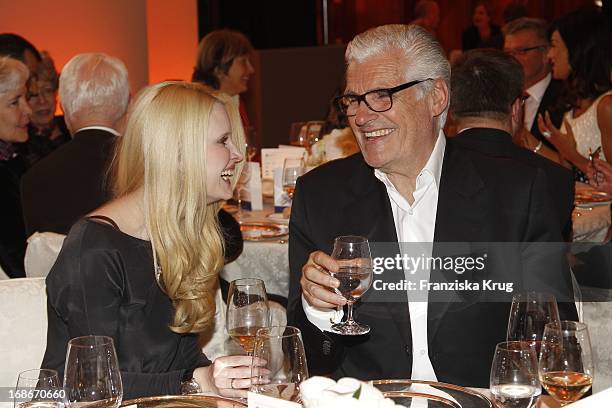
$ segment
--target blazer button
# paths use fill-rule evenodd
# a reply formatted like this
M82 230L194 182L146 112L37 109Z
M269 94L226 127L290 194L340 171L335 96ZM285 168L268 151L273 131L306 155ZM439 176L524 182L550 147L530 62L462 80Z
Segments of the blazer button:
M406 345L405 348L405 352L410 355L412 351L410 345Z
M331 342L328 340L324 340L322 346L322 350L324 355L330 355L331 353Z

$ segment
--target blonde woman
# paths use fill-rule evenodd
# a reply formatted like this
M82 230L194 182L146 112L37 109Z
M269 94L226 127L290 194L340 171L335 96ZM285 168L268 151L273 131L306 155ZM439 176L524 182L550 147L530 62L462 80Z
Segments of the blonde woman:
M184 384L232 397L245 396L250 380L250 358L245 356L225 356L210 362L197 346L196 334L208 325L215 312L214 297L217 275L223 264L223 242L217 222L218 201L231 197L234 182L239 175L243 154L237 146L244 147L244 135L236 107L211 95L200 85L181 82L166 82L145 88L132 106L125 134L120 140L113 164L114 199L75 224L68 235L58 259L47 279L48 301L48 331L47 348L42 366L63 372L67 341L73 337L92 334L114 337L122 376L125 399L150 395L179 394Z

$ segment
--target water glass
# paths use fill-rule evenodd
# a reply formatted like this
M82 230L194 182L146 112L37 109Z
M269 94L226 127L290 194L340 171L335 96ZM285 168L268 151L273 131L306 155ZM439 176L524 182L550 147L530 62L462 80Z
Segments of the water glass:
M252 364L251 369L251 386L250 391L289 401L299 401L299 384L308 378L308 371L305 352L300 330L291 326L273 326L268 328L262 328L257 333L253 354L254 359L258 358L265 361L265 365L259 366Z
M95 402L96 406L107 407L117 407L121 404L123 393L120 371L115 349L113 339L105 336L84 336L71 339L68 345L64 376L64 385L66 392L66 402L69 407L76 407Z
M12 396L14 401L14 407L25 408L60 408L64 406L64 391L60 384L58 374L56 370L46 369L32 369L21 372L18 377L15 389Z
M513 296L507 331L507 341L526 341L536 348L536 355L539 355L541 341L545 325L549 323L559 323L559 313L557 303L555 298L552 294L542 293L531 292L527 293L516 294Z
M510 341L497 344L490 374L490 389L498 408L529 408L535 406L537 400L541 393L541 386L538 374L538 363L535 348L527 342Z
M282 178L283 189L290 199L292 200L294 195L297 179L305 173L305 167L304 160L300 158L300 159L287 158L284 162Z

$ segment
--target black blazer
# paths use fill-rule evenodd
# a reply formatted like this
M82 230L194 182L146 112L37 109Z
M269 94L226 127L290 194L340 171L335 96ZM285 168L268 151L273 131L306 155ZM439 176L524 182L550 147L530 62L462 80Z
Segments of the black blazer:
M543 170L549 181L547 188L556 211L563 234L567 241L571 240L572 228L571 214L573 209L574 194L575 186L572 172L564 167L528 150L515 145L510 134L497 129L487 128L470 128L461 132L455 137L454 141L461 146L493 157L510 158Z
M560 127L563 117L563 111L557 107L558 103L558 98L561 96L563 88L563 82L558 80L552 79L543 96L537 111L536 118L535 118L530 131L537 139L543 141L544 144L555 151L556 149L541 133L538 126L537 118L540 114L544 117L545 113L548 111L551 117L553 124L558 128Z
M412 342L408 302L358 302L355 311L356 319L371 326L371 332L363 336L339 336L321 331L308 321L302 308L300 283L301 269L312 251L319 249L330 253L335 236L353 234L368 236L370 242L397 242L392 210L385 187L375 176L361 154L320 166L299 179L293 204L290 225L289 256L291 274L288 313L288 321L302 329L311 374L328 374L333 377L352 376L362 379L389 378L410 378L412 366ZM440 184L434 239L435 243L450 242L479 243L485 247L491 242L557 242L561 240L558 222L552 215L543 171L509 160L488 157L462 149L449 140L446 147ZM475 293L476 298L463 301L462 294L457 293L459 302L451 303L432 298L431 291L428 312L428 333L429 355L439 381L470 386L487 387L495 344L505 340L509 309L509 302L487 302L486 293ZM547 259L530 244L520 244L510 258L510 269L515 275L552 284L550 291L559 297L571 295L569 276L562 256ZM541 264L550 262L553 267L547 270L541 269ZM486 275L494 278L497 272L493 270ZM432 275L432 282L441 279ZM434 245L434 256L439 250Z
M103 130L91 129L77 132L74 136L73 140L63 145L46 157L35 164L22 178L22 201L26 231L28 236L37 231L49 231L63 234L67 234L73 223L84 215L102 205L109 197L106 183L107 171L111 160L113 144L116 138L112 133Z

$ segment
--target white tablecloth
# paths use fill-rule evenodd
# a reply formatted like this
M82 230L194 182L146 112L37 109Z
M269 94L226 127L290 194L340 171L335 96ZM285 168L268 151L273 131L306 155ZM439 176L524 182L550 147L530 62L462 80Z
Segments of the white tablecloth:
M236 279L247 277L262 279L265 283L267 292L285 297L288 296L289 284L288 247L286 236L279 239L264 241L245 241L243 252L237 260L225 266L221 273L221 277L229 282ZM273 219L267 216L273 213L273 209L269 208L263 211L245 212L242 221L249 222L269 222L282 223L286 224L288 220Z

